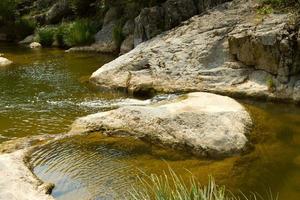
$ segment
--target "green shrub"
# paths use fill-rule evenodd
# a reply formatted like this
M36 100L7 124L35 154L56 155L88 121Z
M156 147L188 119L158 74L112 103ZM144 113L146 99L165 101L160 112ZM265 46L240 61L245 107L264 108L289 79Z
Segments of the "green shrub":
M267 86L269 91L272 92L276 89L276 86L272 77L271 76L267 78L266 83L267 81Z
M36 27L36 25L34 21L29 19L25 17L21 17L21 18L16 20L15 23L15 33L16 37L20 39L24 39L26 36L31 35L34 31Z
M38 30L38 38L39 44L40 42L42 46L48 46L48 47L52 45L54 41L55 32L56 32L55 28L49 27L44 27L46 28L42 28Z
M135 200L199 200L265 200L263 199L272 200L278 200L278 196L273 196L272 192L268 191L266 199L259 194L251 193L249 197L241 192L240 195L235 195L226 189L225 186L218 186L212 177L210 177L208 184L202 187L193 177L190 180L189 185L185 183L182 178L176 175L174 171L170 169L168 173L164 173L161 177L153 174L149 176L145 175L144 179L139 177L140 187L136 188L134 186L133 190L129 192L129 197L126 199Z
M64 43L68 46L77 46L89 44L93 42L94 42L94 36L96 32L96 25L91 22L91 21L83 19L84 20L78 20L70 24L66 31L64 33Z
M113 37L113 39L115 43L118 47L120 47L122 43L125 38L122 31L123 23L119 22L121 23L119 23L114 27L112 35Z
M66 45L65 40L64 42L64 38L67 32L68 28L69 25L64 23L63 23L57 28L54 38L55 36L55 41L56 41L59 47L65 47Z
M1 23L5 23L5 22L14 20L15 16L15 9L17 4L16 0L1 0L0 3L0 21Z
M264 6L258 9L257 12L259 14L263 15L267 15L273 13L273 8L271 6L267 5L265 6Z

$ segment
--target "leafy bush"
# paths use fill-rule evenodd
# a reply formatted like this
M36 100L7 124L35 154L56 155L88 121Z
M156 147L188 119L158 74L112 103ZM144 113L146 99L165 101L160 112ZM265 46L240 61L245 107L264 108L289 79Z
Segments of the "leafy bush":
M113 33L113 39L114 41L117 46L120 47L122 43L125 38L122 31L123 23L121 22L119 23L114 27L112 35Z
M13 20L15 16L16 1L17 0L1 0L0 3L0 22L3 23L7 21Z
M38 38L39 44L40 42L42 46L51 46L53 44L54 40L54 38L56 30L54 28L50 27L44 27L46 28L42 28L38 30Z
M152 174L148 177L146 174L144 178L139 178L140 184L140 188L133 188L129 195L128 199L133 200L192 200L262 200L266 199L271 200L278 200L278 196L273 196L272 192L269 191L266 198L263 198L260 194L251 193L250 198L241 192L239 196L234 195L223 186L218 186L211 176L208 183L206 186L202 186L192 177L189 184L185 183L182 178L175 174L175 172L171 169L169 169L169 173L165 173L161 176L159 176Z
M78 20L70 24L66 31L65 29L63 40L64 38L64 43L68 46L77 46L89 44L93 42L94 42L94 36L96 32L96 25L91 22L91 21L83 19L84 20Z
M15 33L16 37L20 39L24 39L27 36L33 33L35 29L36 25L35 22L25 17L21 17L21 18L16 20L15 23Z
M66 45L65 40L64 42L64 38L67 32L68 28L69 25L64 23L63 23L57 28L54 38L55 36L55 41L56 41L59 47L65 47Z
M272 7L268 5L264 6L258 9L257 12L259 14L263 15L267 15L273 13L273 11L274 11Z

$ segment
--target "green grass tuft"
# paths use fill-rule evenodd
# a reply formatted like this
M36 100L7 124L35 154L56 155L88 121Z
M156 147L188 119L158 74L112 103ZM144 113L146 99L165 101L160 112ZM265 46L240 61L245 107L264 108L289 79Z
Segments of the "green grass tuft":
M160 176L153 174L149 176L143 174L143 178L139 177L138 181L139 183L139 187L133 187L132 191L129 193L129 197L126 199L135 200L278 200L278 195L274 196L270 190L266 198L265 198L258 194L252 193L247 196L241 191L239 195L235 195L226 189L225 186L221 186L217 185L211 176L207 185L200 185L193 176L190 180L189 184L186 184L181 177L177 175L171 168L168 173L164 173Z
M63 37L64 43L68 46L75 46L86 45L91 43L94 42L94 36L97 30L95 25L91 22L89 20L81 19L82 20L78 20L70 24L65 30L62 34L64 35Z
M43 46L44 46L48 47L52 45L54 41L54 36L56 31L55 28L49 27L46 27L39 29L37 33L38 37L38 42Z

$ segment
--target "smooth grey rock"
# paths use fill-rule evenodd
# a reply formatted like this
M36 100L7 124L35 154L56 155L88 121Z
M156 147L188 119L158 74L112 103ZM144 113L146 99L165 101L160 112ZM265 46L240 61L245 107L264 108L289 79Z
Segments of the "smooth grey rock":
M48 24L54 24L59 22L65 17L69 15L72 11L70 7L69 2L68 0L59 0L48 10L45 16L45 22Z
M35 35L34 37L34 35L30 35L26 37L26 38L19 42L19 44L29 44L33 42L34 42Z
M141 43L152 38L157 35L163 32L164 30L164 23L162 19L164 18L164 10L162 7L156 6L154 7L148 8L144 8L141 12L139 16L135 18L135 22L134 41L134 45L136 46Z
M126 37L133 34L134 33L135 23L134 25L134 20L127 20L122 29L122 34Z
M121 47L120 48L120 54L122 55L129 52L130 51L134 48L134 37L133 35L129 35L122 43Z
M228 97L207 93L191 93L171 101L166 101L146 106L126 106L115 110L94 114L76 120L72 126L71 133L78 133L98 131L103 131L104 134L111 136L131 136L137 138L183 150L187 150L198 156L207 156L212 157L227 156L241 152L246 149L247 140L246 136L252 124L251 118L244 108L236 101Z
M165 2L163 6L164 10L164 14L165 20L164 19L165 30L168 30L178 25L182 22L197 14L197 9L195 5L193 0L169 0Z

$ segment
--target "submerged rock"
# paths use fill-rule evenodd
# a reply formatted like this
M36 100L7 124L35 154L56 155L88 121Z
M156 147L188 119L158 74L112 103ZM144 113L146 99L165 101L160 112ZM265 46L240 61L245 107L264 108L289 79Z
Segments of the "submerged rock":
M0 56L0 67L4 67L12 64L13 62L9 60L6 58Z
M50 188L43 185L41 181L36 178L23 161L25 156L25 151L20 150L13 153L7 154L1 154L0 157L0 199L6 200L10 199L23 200L55 200L52 196L46 194L45 188Z
M71 133L76 133L100 131L107 135L126 136L130 136L156 143L173 147L177 149L187 150L196 155L213 157L224 156L242 152L245 148L247 143L247 134L252 123L250 116L240 104L234 100L228 97L207 93L191 93L170 101L166 101L146 106L127 106L107 112L102 112L78 119L73 123Z

